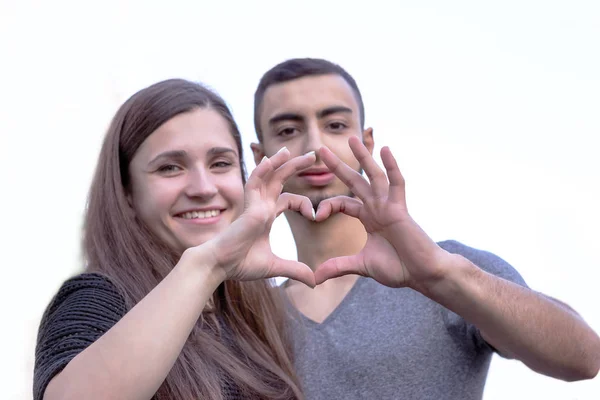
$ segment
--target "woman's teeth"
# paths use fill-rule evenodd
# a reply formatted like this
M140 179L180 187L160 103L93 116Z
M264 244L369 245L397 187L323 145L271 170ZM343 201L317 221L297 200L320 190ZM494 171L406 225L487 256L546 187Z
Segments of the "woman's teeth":
M214 217L220 214L221 210L209 210L205 211L196 211L188 212L181 214L181 217L185 219L206 218Z

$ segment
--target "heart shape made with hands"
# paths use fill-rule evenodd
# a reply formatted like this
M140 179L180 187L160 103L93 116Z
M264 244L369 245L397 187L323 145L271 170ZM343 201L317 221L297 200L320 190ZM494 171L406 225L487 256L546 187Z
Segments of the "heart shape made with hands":
M320 203L313 222L319 223L338 213L342 213L360 220L367 234L367 240L363 248L355 255L334 257L317 266L313 273L316 285L328 279L349 274L355 274L370 277L389 287L398 287L411 286L430 281L432 277L439 276L440 271L448 262L447 254L428 236L408 214L405 195L405 183L396 161L389 148L384 146L381 150L381 157L385 170L378 166L372 155L359 138L353 136L348 141L350 148L367 176L368 180L340 159L326 147L319 148L319 156L330 171L345 184L356 197L338 196L326 199ZM308 213L302 212L303 216L308 219Z
M350 148L369 180L342 161L326 147L319 148L319 156L328 169L347 186L356 197L338 196L323 200L314 214L308 197L287 193L281 193L284 181L315 162L314 153L289 159L289 153L285 148L268 159L264 158L253 172L246 186L247 208L241 217L233 223L222 249L228 249L220 254L225 261L231 260L234 264L230 278L248 280L273 277L287 277L304 283L312 287L329 279L349 274L354 274L369 277L389 287L402 287L409 286L416 289L436 277L451 263L447 255L418 225L409 215L406 204L404 179L389 148L381 148L381 157L385 170L379 167L368 150L358 137L352 136L348 141ZM302 262L283 259L273 254L269 241L270 229L275 218L285 211L296 211L308 220L319 224L338 212L360 220L367 234L365 245L357 254L334 257L317 266L314 270ZM240 234L234 234L239 227Z

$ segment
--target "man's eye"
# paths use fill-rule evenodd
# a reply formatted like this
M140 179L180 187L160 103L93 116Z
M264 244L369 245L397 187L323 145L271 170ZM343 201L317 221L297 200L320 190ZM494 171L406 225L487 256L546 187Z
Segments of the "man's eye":
M278 134L280 136L290 136L294 134L297 130L298 129L291 127L287 127L289 128L285 128L279 131Z
M334 130L341 130L346 128L347 127L344 123L338 122L333 122L329 124L329 127Z

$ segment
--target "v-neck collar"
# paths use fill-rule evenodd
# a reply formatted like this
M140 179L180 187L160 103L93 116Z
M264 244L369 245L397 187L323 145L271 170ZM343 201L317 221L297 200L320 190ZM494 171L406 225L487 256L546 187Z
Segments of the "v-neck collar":
M323 329L334 321L338 316L341 313L349 306L353 297L355 297L357 292L368 278L359 276L351 288L334 310L321 322L318 322L309 318L295 307L285 292L285 288L282 288L285 300L293 316L297 316L303 324L318 329Z

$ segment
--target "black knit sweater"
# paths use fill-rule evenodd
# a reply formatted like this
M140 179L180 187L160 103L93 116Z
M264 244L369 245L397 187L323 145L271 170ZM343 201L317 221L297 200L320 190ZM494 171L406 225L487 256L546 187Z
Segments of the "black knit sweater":
M113 283L106 278L99 274L85 273L67 280L61 287L45 311L39 328L35 356L33 391L34 400L42 400L46 388L51 379L57 374L76 356L106 332L122 318L127 312L124 300ZM231 384L223 388L224 397L229 400L243 399L239 389Z

